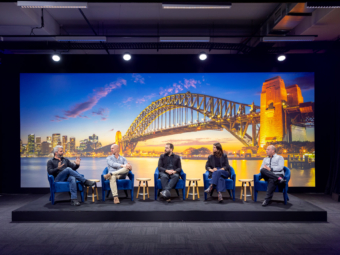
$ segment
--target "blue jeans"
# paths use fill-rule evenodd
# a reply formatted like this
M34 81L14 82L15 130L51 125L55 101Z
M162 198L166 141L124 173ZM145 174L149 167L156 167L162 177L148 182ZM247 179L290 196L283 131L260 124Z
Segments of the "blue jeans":
M56 176L55 181L56 182L61 182L65 181L69 182L70 191L71 195L71 199L77 199L77 185L76 180L78 180L82 182L83 184L86 180L86 179L76 171L72 169L69 167L66 168Z
M215 185L216 187L217 192L222 192L226 191L226 187L225 178L226 180L229 176L229 174L228 172L224 170L220 170L220 168L217 168L217 171L213 172L212 174L212 178L209 183Z

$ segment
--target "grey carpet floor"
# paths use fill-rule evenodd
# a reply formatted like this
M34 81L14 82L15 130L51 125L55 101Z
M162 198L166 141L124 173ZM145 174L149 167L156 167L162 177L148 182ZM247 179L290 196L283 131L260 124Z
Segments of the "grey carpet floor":
M26 195L11 195L1 194L0 199L0 254L106 254L187 254L313 254L340 254L340 203L333 201L330 196L319 194L292 194L295 196L328 211L328 223L288 223L268 222L264 223L242 222L147 222L140 223L134 222L99 223L11 223L11 212L16 209L43 196L30 194Z

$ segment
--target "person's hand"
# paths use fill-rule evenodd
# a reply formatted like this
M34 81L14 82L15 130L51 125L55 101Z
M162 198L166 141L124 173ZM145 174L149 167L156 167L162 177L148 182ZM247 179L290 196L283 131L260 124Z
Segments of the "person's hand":
M220 170L226 170L224 168L220 168Z
M266 165L265 164L264 168L269 171L272 170Z
M62 164L61 160L58 164L58 169L60 169L65 165L63 164Z
M213 172L217 171L217 168L213 168Z
M81 165L80 164L81 159L78 157L77 156L76 161L73 162L77 165Z
M132 170L132 165L129 163L127 163L126 166L127 169Z
M111 175L112 174L107 173L109 174L107 174L103 176L105 179L106 180L110 179Z
M174 174L177 172L175 170L171 170L173 175Z

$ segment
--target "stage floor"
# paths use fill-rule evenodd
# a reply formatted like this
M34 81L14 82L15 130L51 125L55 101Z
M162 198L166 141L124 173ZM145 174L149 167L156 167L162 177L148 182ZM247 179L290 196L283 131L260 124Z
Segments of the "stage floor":
M121 203L117 205L113 204L112 195L104 203L101 199L92 203L92 198L89 197L87 201L80 206L76 207L70 205L70 198L68 193L60 193L56 195L56 202L53 206L49 200L49 194L45 195L38 199L12 212L12 222L26 221L43 222L98 222L121 221L291 221L316 221L323 222L327 221L327 211L289 194L290 201L284 206L282 193L275 193L273 200L267 207L263 207L262 203L265 193L259 192L257 202L252 201L249 195L246 202L240 199L240 190L236 189L236 200L234 201L230 198L228 192L224 193L224 199L222 203L218 203L216 191L206 202L204 199L203 189L201 186L200 199L192 200L192 195L184 201L172 189L172 201L169 203L161 199L154 201L154 190L150 187L150 198L143 201L141 195L132 202L129 198L125 198L125 193L119 190L119 195Z

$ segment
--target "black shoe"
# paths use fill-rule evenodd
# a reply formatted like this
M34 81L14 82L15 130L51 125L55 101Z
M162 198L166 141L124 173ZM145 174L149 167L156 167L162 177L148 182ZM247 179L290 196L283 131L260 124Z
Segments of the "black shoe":
M84 184L86 186L92 186L96 183L93 181L92 181L86 180Z
M262 204L262 206L267 206L269 203L269 201L265 200L264 200Z
M281 180L278 180L279 185L280 184L283 184L287 181L283 178L279 179Z
M73 200L72 198L71 203L71 205L74 206L80 206L80 202L75 199Z
M170 196L170 192L168 190L164 190L160 192L160 195L164 198L169 198Z

